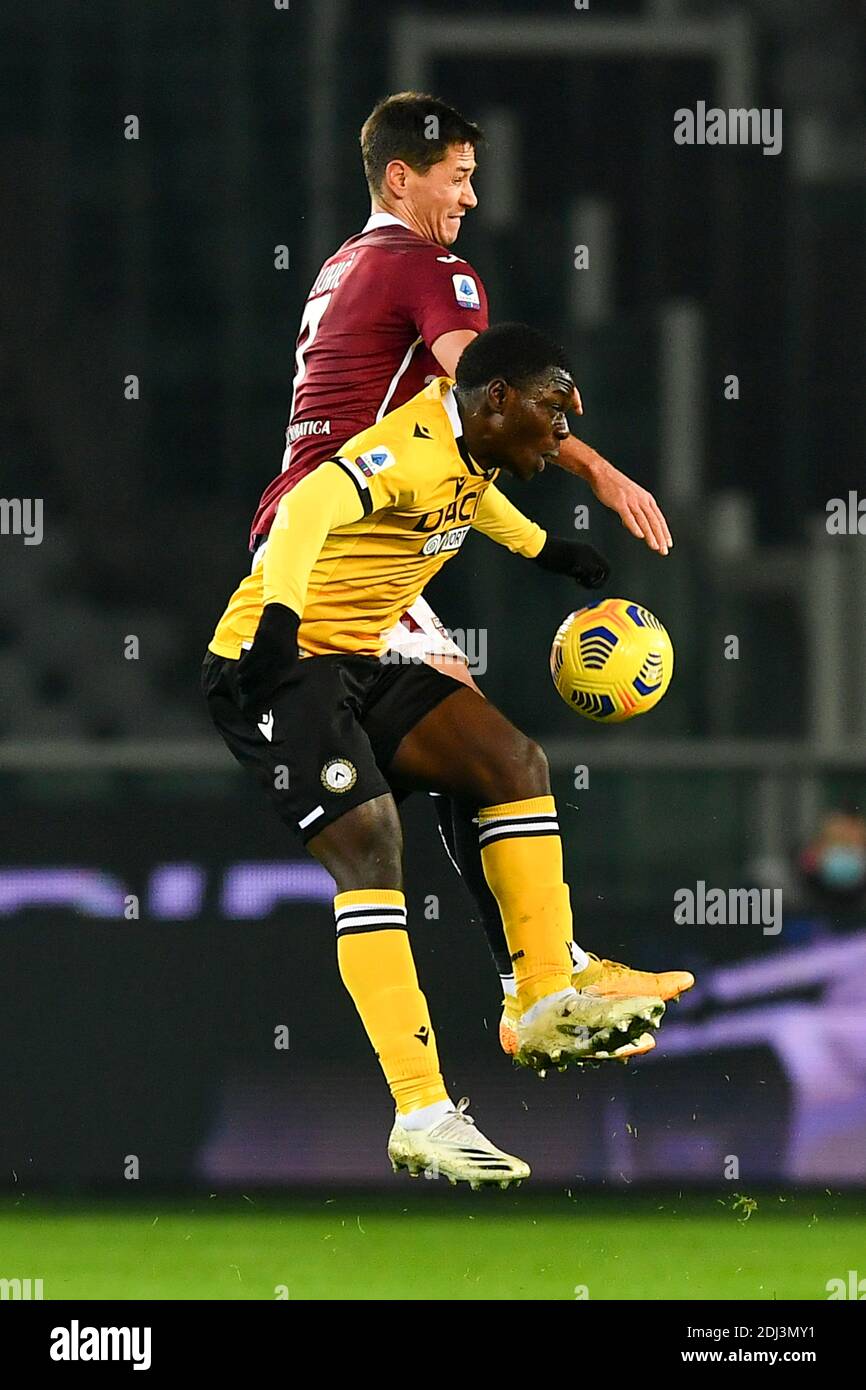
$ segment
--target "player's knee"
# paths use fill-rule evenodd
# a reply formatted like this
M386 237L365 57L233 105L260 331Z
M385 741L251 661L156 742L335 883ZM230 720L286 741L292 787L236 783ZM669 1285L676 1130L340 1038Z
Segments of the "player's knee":
M515 770L519 787L513 799L518 800L550 794L550 780L548 759L542 747L531 739L521 736L521 745Z
M491 770L488 804L496 805L550 794L549 767L547 757L539 744L515 730L511 739L500 751L500 756Z
M402 890L402 831L398 812L392 796L381 796L354 808L309 842L308 848L335 879L338 893L372 888Z

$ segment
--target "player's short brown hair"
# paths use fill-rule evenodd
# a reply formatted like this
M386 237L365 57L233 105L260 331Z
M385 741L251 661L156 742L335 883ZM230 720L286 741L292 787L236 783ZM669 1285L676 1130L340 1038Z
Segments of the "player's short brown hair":
M380 191L386 168L390 160L401 159L417 173L424 174L434 165L446 157L449 147L455 144L469 144L475 149L483 142L484 136L479 126L465 118L455 109L429 94L408 91L391 95L377 104L362 126L360 140L365 173L370 190L375 195Z

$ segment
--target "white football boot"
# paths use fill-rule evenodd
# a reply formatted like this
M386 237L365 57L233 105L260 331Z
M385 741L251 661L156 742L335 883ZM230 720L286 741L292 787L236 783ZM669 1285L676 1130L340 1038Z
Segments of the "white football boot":
M665 1002L659 998L635 996L624 999L597 997L571 987L539 1000L518 1019L516 1062L542 1073L551 1065L561 1070L571 1065L581 1065L589 1060L614 1057L621 1045L634 1042L641 1046L647 1029L657 1029L665 1011Z
M442 1118L426 1129L407 1129L396 1119L389 1139L388 1152L394 1172L405 1167L414 1178L422 1174L428 1178L447 1177L452 1185L460 1181L467 1181L474 1190L486 1185L495 1184L504 1189L529 1177L531 1169L525 1162L498 1149L477 1129L471 1116L465 1113L470 1101L465 1097Z

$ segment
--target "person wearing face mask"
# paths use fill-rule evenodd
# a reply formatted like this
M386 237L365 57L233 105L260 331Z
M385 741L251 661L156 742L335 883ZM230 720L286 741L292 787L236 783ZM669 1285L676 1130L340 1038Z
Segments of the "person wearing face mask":
M856 909L866 902L866 821L856 807L848 806L830 812L825 818L816 836L801 853L799 863L801 874L812 893L824 907Z

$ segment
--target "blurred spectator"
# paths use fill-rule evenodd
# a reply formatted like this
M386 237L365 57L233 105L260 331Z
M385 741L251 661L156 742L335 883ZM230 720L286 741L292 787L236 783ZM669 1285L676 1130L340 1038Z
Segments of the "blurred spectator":
M813 897L825 908L860 908L866 900L866 821L856 807L844 807L827 813L816 836L802 851L799 858L800 872Z

